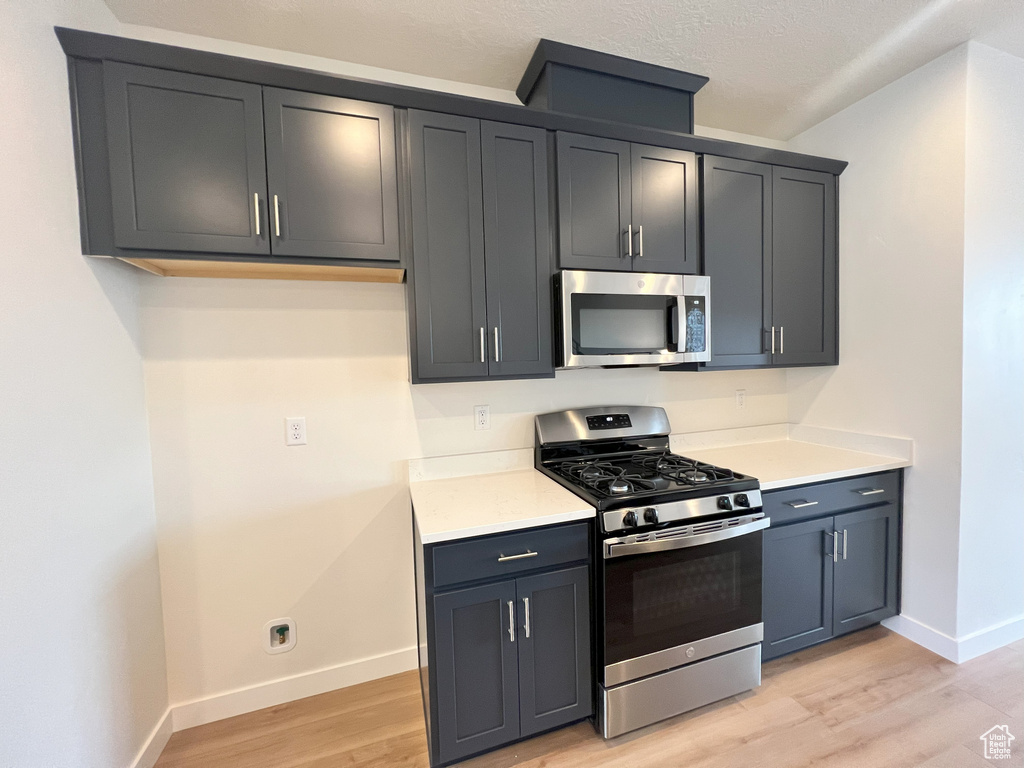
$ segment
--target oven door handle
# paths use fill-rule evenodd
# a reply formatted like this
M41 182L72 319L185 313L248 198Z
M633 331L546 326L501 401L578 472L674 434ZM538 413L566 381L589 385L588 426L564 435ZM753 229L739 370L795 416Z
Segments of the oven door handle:
M741 536L765 529L770 526L770 518L765 517L749 523L734 527L711 532L658 540L630 543L613 540L605 542L604 549L604 559L610 559L624 556L672 550L702 545Z

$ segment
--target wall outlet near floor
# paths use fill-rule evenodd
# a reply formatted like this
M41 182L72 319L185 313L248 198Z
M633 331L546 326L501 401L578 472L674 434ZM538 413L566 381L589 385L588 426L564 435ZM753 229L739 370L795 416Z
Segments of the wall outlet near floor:
M264 624L263 633L263 647L267 654L276 654L290 651L296 644L296 631L294 619L286 618L278 618Z
M744 409L746 401L746 389L737 389L735 392L735 400L737 409Z
M286 419L286 445L290 446L307 444L305 417L292 417Z
M477 405L473 407L474 425L474 430L490 430L490 405Z

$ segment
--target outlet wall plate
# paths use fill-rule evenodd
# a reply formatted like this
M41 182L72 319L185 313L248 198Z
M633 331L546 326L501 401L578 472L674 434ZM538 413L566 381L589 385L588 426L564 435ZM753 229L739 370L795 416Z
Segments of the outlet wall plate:
M307 442L305 417L288 417L286 420L286 445L290 446L297 445L305 445Z
M289 651L294 648L297 640L295 620L285 617L272 620L266 623L263 628L263 648L267 654L277 654ZM279 636L275 629L281 626L287 627L287 640L283 645L279 641Z

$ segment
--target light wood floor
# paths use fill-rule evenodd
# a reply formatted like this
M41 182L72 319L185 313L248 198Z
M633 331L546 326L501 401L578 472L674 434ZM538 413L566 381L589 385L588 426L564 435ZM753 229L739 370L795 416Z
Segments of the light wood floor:
M762 686L757 690L607 742L600 738L589 723L578 724L463 763L466 768L530 768L681 767L813 766L966 768L988 766L1024 766L1024 640L958 666L879 626L764 665ZM183 731L173 735L156 768L332 768L347 766L424 768L428 763L417 673L410 672ZM1011 760L986 761L980 735L998 723L1017 736Z

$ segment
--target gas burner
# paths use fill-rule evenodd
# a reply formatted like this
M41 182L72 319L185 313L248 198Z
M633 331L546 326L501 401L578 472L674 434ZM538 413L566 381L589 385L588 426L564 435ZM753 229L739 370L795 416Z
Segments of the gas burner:
M736 475L729 470L717 467L680 456L666 451L646 455L640 454L632 456L632 462L639 467L671 480L688 485L700 485L708 483L715 483L734 480Z
M564 476L584 486L608 495L620 496L625 494L656 490L659 486L654 479L646 478L637 472L630 471L611 462L599 460L585 460L587 461L564 462L558 467Z

